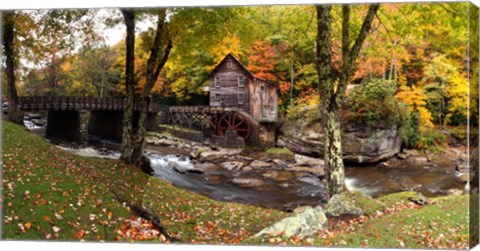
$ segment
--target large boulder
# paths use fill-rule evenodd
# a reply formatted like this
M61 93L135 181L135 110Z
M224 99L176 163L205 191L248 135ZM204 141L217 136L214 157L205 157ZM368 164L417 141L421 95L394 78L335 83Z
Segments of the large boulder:
M325 163L323 159L315 158L310 157L298 154L295 154L294 156L295 162L297 165L301 166L305 166L314 167L312 168L324 167Z
M307 208L302 212L294 215L290 217L285 218L271 226L264 229L255 235L255 237L259 237L268 236L266 237L274 236L290 238L290 237L297 236L303 238L311 235L315 233L320 230L328 229L327 218L321 206L318 206L314 208Z
M155 171L154 170L151 165L151 161L150 160L147 156L143 155L140 161L140 167L144 173L151 175L153 175Z
M345 161L357 163L375 163L393 156L400 152L401 148L401 137L398 129L396 125L384 125L376 127L366 126L361 126L346 124L342 124L342 143L343 157ZM287 121L280 130L280 135L277 141L278 147L287 147L292 151L299 154L323 158L324 150L323 128L320 119L315 110L305 110L300 118Z
M242 149L235 149L219 148L218 150L214 150L210 149L206 148L208 149L197 149L195 153L192 154L197 157L198 157L199 160L203 162L205 161L214 162L219 161L223 159L230 157L228 156L233 156L237 155L241 153Z

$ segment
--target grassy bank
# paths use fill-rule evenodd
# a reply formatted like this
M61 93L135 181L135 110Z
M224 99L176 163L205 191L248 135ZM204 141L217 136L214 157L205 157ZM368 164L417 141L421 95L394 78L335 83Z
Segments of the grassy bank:
M60 240L112 241L117 240L139 240L164 241L163 236L152 230L149 222L138 220L127 206L119 201L147 207L160 216L165 227L170 234L188 243L238 243L244 239L285 216L284 212L239 204L218 202L173 186L168 183L144 174L137 167L126 165L114 160L87 158L72 155L62 151L49 144L45 140L22 127L3 121L3 195L3 239L30 240L55 239Z
M330 218L328 230L322 230L310 237L301 239L295 237L288 239L272 236L268 238L256 238L247 240L249 244L262 245L287 245L347 247L394 248L419 248L454 249L468 249L469 233L469 195L441 197L431 199L427 205L421 206L413 203L407 198L416 196L416 192L401 192L403 193L392 194L376 199L369 199L370 203L364 204L367 200L362 198L360 202L367 215L353 218L346 217Z
M165 237L152 228L152 224L135 216L130 208L120 201L126 201L130 204L146 206L159 216L168 232L185 243L217 243L238 244L328 246L410 248L451 248L460 249L468 246L468 195L432 199L432 204L420 206L408 202L413 193L402 193L385 196L372 201L364 198L356 199L369 215L355 218L329 218L329 228L305 239L294 238L286 239L271 237L242 241L288 215L283 212L239 204L219 202L173 186L159 179L148 176L135 167L113 160L79 157L65 152L49 144L45 140L22 127L3 121L3 174L2 239L33 240L138 241L165 242Z

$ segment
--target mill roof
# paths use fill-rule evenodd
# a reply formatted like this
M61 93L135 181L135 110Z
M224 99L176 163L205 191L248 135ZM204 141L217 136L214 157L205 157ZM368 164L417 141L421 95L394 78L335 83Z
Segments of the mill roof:
M220 67L223 63L225 61L229 58L233 59L233 60L236 64L240 66L240 69L246 73L246 74L254 79L256 79L264 82L268 84L273 86L278 89L279 88L278 85L266 80L258 78L254 76L230 53L229 53L217 65L210 73L208 76L209 77L215 74L220 68Z

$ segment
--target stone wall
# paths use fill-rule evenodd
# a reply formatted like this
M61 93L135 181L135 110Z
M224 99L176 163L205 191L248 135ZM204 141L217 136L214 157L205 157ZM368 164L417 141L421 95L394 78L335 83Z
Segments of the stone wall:
M275 145L276 141L276 132L278 128L278 124L276 123L261 123L259 124L258 133L258 142L257 140L258 145L266 147L270 147Z

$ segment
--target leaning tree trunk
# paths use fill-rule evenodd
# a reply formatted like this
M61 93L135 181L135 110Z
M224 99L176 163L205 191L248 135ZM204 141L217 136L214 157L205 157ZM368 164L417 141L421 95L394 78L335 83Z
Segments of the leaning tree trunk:
M15 68L15 62L14 39L14 12L4 12L2 20L3 26L3 41L4 51L6 59L6 69L7 87L8 109L8 120L18 124L22 124L23 120L21 112L18 111L17 106L17 93L15 83L16 83Z
M134 146L132 143L133 129L133 117L134 107L135 97L134 99L135 91L134 66L134 56L135 34L135 16L132 10L128 10L122 9L121 11L123 15L126 27L127 36L126 37L126 66L125 70L126 72L126 91L125 104L123 118L122 145L122 151L120 159L127 163L132 163L132 154Z

